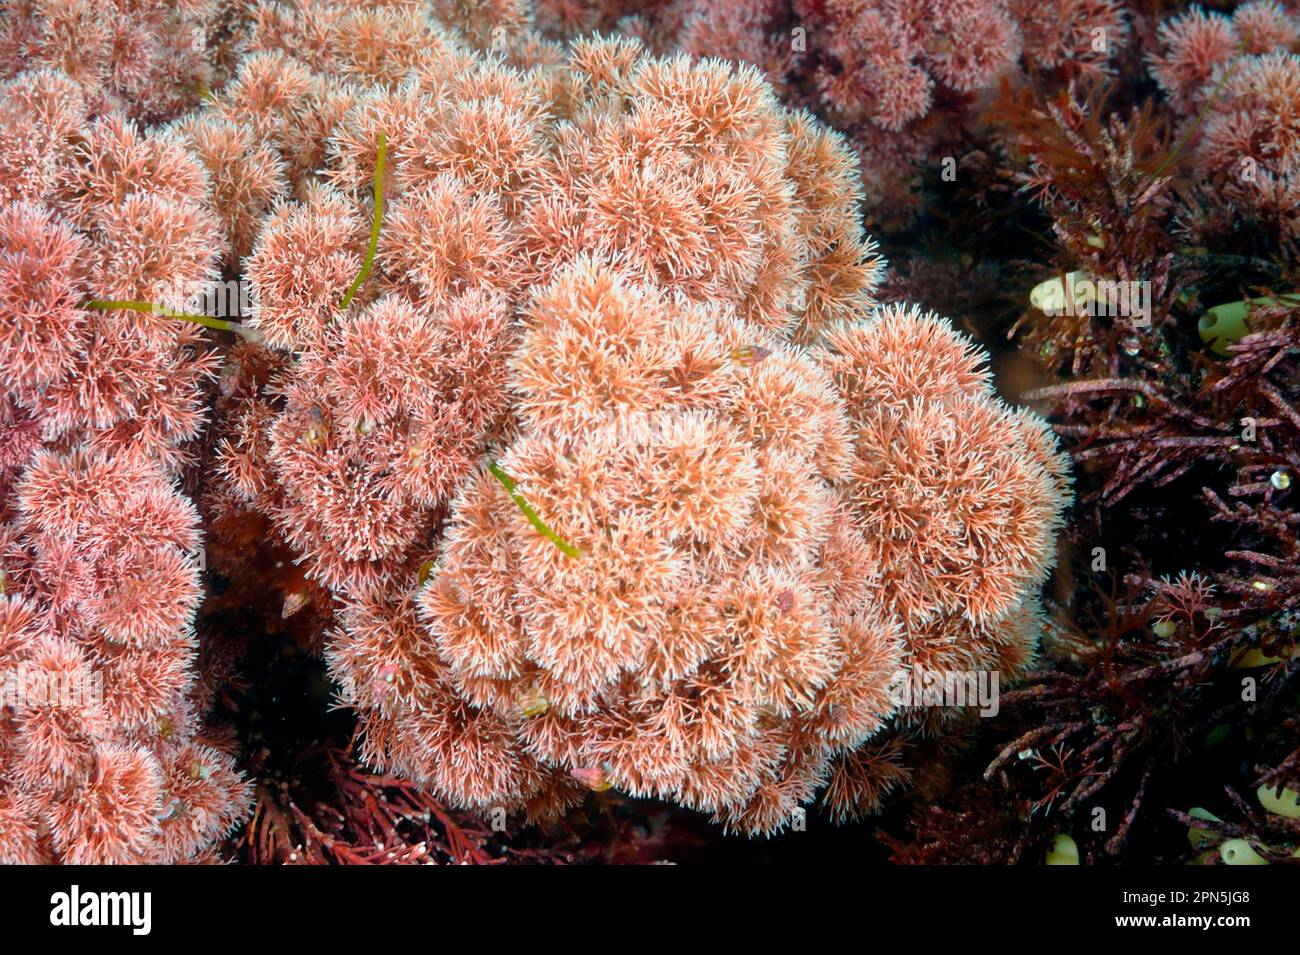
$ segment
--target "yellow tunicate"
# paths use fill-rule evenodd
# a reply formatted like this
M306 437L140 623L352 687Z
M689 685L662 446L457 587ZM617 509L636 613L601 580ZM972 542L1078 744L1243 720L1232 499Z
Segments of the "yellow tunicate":
M1216 355L1229 356L1228 344L1239 340L1251 332L1246 320L1248 309L1245 300L1212 307L1198 320L1198 331L1202 340L1211 345L1211 349Z
M1289 655L1270 655L1257 648L1252 648L1231 664L1231 668L1238 669L1246 669L1267 666L1286 660Z
M1096 285L1085 272L1068 272L1063 276L1057 276L1038 284L1030 292L1029 299L1031 306L1049 315L1080 313L1087 309L1096 296Z
M1257 853L1245 839L1234 839L1223 843L1219 848L1220 857L1225 864L1232 865L1265 865L1269 863Z
M1287 788L1279 789L1265 785L1260 787L1257 791L1257 797L1262 807L1268 811L1288 818L1300 819L1300 793L1293 789Z
M1052 847L1046 854L1045 865L1080 865L1078 846L1069 834L1058 834L1054 836Z
M1211 345L1211 350L1216 354L1227 357L1231 354L1227 346L1251 333L1247 318L1252 306L1276 307L1283 303L1276 298L1266 296L1223 304L1209 309L1198 321L1198 331L1202 340ZM1297 300L1295 296L1282 296L1288 304Z
M1202 829L1194 827L1189 829L1188 834L1189 841L1193 848L1201 849L1216 842L1220 838L1218 834ZM1217 816L1202 807L1196 807L1189 810L1188 815L1194 818L1217 822L1221 821Z

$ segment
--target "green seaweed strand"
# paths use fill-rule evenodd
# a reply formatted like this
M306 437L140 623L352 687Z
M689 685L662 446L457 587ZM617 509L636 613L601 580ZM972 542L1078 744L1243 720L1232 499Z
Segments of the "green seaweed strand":
M240 323L216 318L210 316L176 311L165 306L141 301L109 300L94 300L84 304L84 308L98 311L127 310L183 320L217 330L232 332L248 337L252 337L252 330Z
M544 523L535 511L527 502L523 495L517 491L515 481L494 461L489 461L488 469L507 491L511 498L535 529L554 544L562 552L572 558L581 558L581 553L577 548L570 544Z
M381 131L378 135L378 149L374 177L374 209L368 248L360 271L347 291L338 308L340 312L346 311L350 303L370 274L376 256L383 210L383 174L386 162L387 149L386 134Z
M1155 179L1161 176L1165 170L1177 160L1191 136L1201 124L1213 103L1235 70L1237 65L1235 61L1228 65L1223 74L1207 98L1204 104L1193 121L1185 131L1172 151L1149 178Z

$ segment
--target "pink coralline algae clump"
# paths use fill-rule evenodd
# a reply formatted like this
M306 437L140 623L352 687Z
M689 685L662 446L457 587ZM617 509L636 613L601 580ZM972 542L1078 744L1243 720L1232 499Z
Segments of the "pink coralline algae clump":
M940 317L873 299L884 265L861 226L862 177L844 141L806 113L785 109L757 67L650 51L638 38L545 39L522 4L421 3L240 5L229 82L164 131L136 129L117 102L90 101L79 83L47 67L17 75L0 98L0 293L15 321L2 329L5 607L0 665L103 675L104 701L68 709L13 708L0 729L0 850L26 861L202 858L246 798L227 758L200 741L191 685L200 512L216 564L235 574L256 566L237 529L269 527L311 583L283 600L286 619L314 599L334 611L323 652L344 701L360 715L363 756L457 806L549 817L609 786L704 811L737 832L775 833L819 793L837 820L869 813L904 776L909 742L946 722L895 697L899 674L995 670L1008 682L1029 667L1043 625L1036 593L1054 562L1056 528L1071 493L1062 459L1043 422L998 400L977 349ZM908 34L898 69L922 99L872 93L883 126L907 123L937 82L970 92L1013 61L1020 35L1002 5L956 2L908 10L927 36ZM193 325L157 314L86 309L91 300L157 301L221 268L248 281L251 308L221 368ZM197 460L210 464L195 509L175 488Z
M89 311L91 300L161 300L213 273L220 229L207 203L207 178L174 137L140 131L118 113L94 114L84 89L63 73L40 67L0 85L0 419L0 807L0 862L175 862L203 858L241 816L248 796L229 756L202 742L190 689L195 676L194 614L201 594L196 556L201 536L197 511L176 489L177 474L204 422L202 383L213 367L195 327L135 311Z
M201 593L194 553L200 542L197 513L158 466L120 456L110 460L80 452L40 451L11 485L6 479L0 538L5 593L0 598L0 686L6 694L0 724L0 861L7 863L66 863L179 862L205 857L219 838L242 818L247 795L231 758L198 738L199 721L188 693L194 678L195 640L191 624Z
M879 770L851 761L856 747L885 730L895 708L889 689L900 670L1000 670L1010 679L1027 665L1037 635L1030 594L1050 565L1061 503L1060 464L1040 425L993 400L973 350L940 319L895 307L848 319L807 351L725 312L704 312L605 266L580 261L534 298L514 364L519 433L501 455L501 465L553 530L581 554L572 558L539 533L489 475L479 475L461 488L437 568L419 598L432 642L418 660L400 661L397 687L373 679L364 687L379 711L398 716L380 757L463 803L531 807L564 799L575 780L710 811L732 828L761 834L783 828L829 778ZM838 818L871 810L847 794L879 788L840 779L827 807Z
M958 93L969 93L991 84L1000 73L1012 67L1020 54L1021 36L1006 4L1000 0L943 0L937 3L897 0L874 3L834 0L804 0L796 5L796 11L818 31L813 42L824 45L831 60L818 74L822 95L835 114L851 121L865 119L893 132L930 111L936 84Z
M346 45L336 59L295 58L317 7L253 33L253 47L229 88L193 127L231 122L252 89L302 88L304 96L255 97L269 106L246 121L271 129L319 125L331 131L329 153L306 168L288 134L268 134L297 196L266 211L245 264L254 302L250 321L270 346L295 350L290 375L247 403L222 442L218 465L230 479L211 504L223 514L252 506L273 518L315 579L340 592L364 593L414 571L432 556L428 540L457 483L474 470L488 440L508 425L507 359L516 345L515 315L528 292L580 252L623 257L684 294L728 301L761 325L813 328L842 314L878 268L848 215L818 195L796 195L814 184L766 176L772 156L725 164L689 144L689 128L654 133L652 115L613 126L616 73L643 56L634 41L580 45L572 52L576 68L550 66L559 48L516 49L538 63L531 75L487 58L428 22L385 9L386 43L405 66L369 63L365 74L346 64ZM385 135L384 207L374 271L346 310L338 308L364 260L380 134ZM722 83L728 69L715 63L706 71L679 57L645 82L683 91L697 73ZM849 164L826 149L827 136L794 117L800 161ZM771 93L754 74L728 87L746 102L769 102ZM212 171L216 180L242 178L255 162L238 157ZM773 111L753 133L775 137L783 120ZM826 213L799 221L787 212L810 202ZM313 69L321 65L352 80L335 88ZM330 29L343 30L350 20L334 17ZM726 133L737 144L748 127Z
M388 11L381 24L394 62L347 66L348 45L327 41L310 50L295 31L343 28L321 8L279 11L272 30L262 21L231 86L209 108L212 122L232 122L249 88L306 90L305 97L270 97L250 122L266 127L295 194L266 211L246 262L255 297L251 320L270 346L293 349L268 386L244 398L241 424L224 438L220 513L264 512L337 602L339 626L324 650L343 697L361 716L366 758L464 808L498 807L544 818L607 786L704 810L738 831L774 832L831 780L830 810L841 819L871 810L902 770L857 751L925 722L895 706L890 681L908 667L1000 669L1009 680L1029 663L1040 627L1034 592L1049 568L1066 487L1057 450L1040 422L997 401L975 350L943 320L905 308L876 308L871 295L882 267L856 216L862 185L843 143L806 115L785 111L754 68L650 54L635 39L578 40L565 49L517 28L485 54L462 37ZM373 271L355 298L339 307L363 263L382 140L384 201ZM296 124L329 130L317 177L301 165L289 130ZM349 76L331 87L321 69Z
M739 0L723 3L688 0L651 4L610 0L593 4L541 0L538 20L546 30L563 35L614 30L641 38L656 52L679 50L753 64L792 102L814 111L848 133L862 165L868 213L890 224L903 225L916 214L920 201L914 190L922 164L966 151L958 146L962 130L972 125L1000 79L1024 72L1062 71L1070 75L1108 73L1127 41L1129 24L1119 0L940 0L931 3L918 0Z
M1300 238L1300 115L1296 108L1300 92L1300 20L1271 0L1256 0L1238 7L1231 17L1194 8L1161 24L1161 50L1150 58L1150 72L1170 96L1193 143L1192 160L1197 177L1213 200L1272 228L1285 242Z
M1222 198L1254 219L1270 224L1285 241L1300 240L1300 116L1295 107L1300 98L1300 56L1290 52L1242 58L1207 111L1201 136L1194 152L1195 165L1209 187L1218 189Z
M213 0L10 0L0 18L0 80L40 66L60 71L83 90L95 112L118 110L133 118L154 122L173 118L197 102L211 75L207 48L209 27L219 5Z
M795 64L812 60L818 96L844 122L868 121L893 132L929 112L937 85L962 94L984 87L1016 62L1021 49L1021 34L1005 0L943 0L934 4L907 0L798 0L792 5L766 0L713 3L685 0L661 4L619 3L575 4L557 0L539 3L541 23L555 32L571 33L614 29L641 38L655 50L681 49L700 56L717 56L762 67L771 81L782 85Z
M1194 7L1162 22L1158 32L1158 49L1148 54L1150 72L1179 113L1192 114L1202 107L1237 57L1289 52L1300 42L1300 20L1274 0L1253 0L1238 7L1231 16Z
M196 326L153 315L122 311L95 313L81 307L89 301L171 302L215 275L221 231L207 200L207 177L174 136L142 132L117 113L91 117L81 89L63 74L37 69L0 86L0 305L7 319L0 329L0 369L15 427L29 428L46 442L81 443L104 455L139 454L174 466L187 459L185 443L199 436L203 418L202 380L212 372L213 360Z

